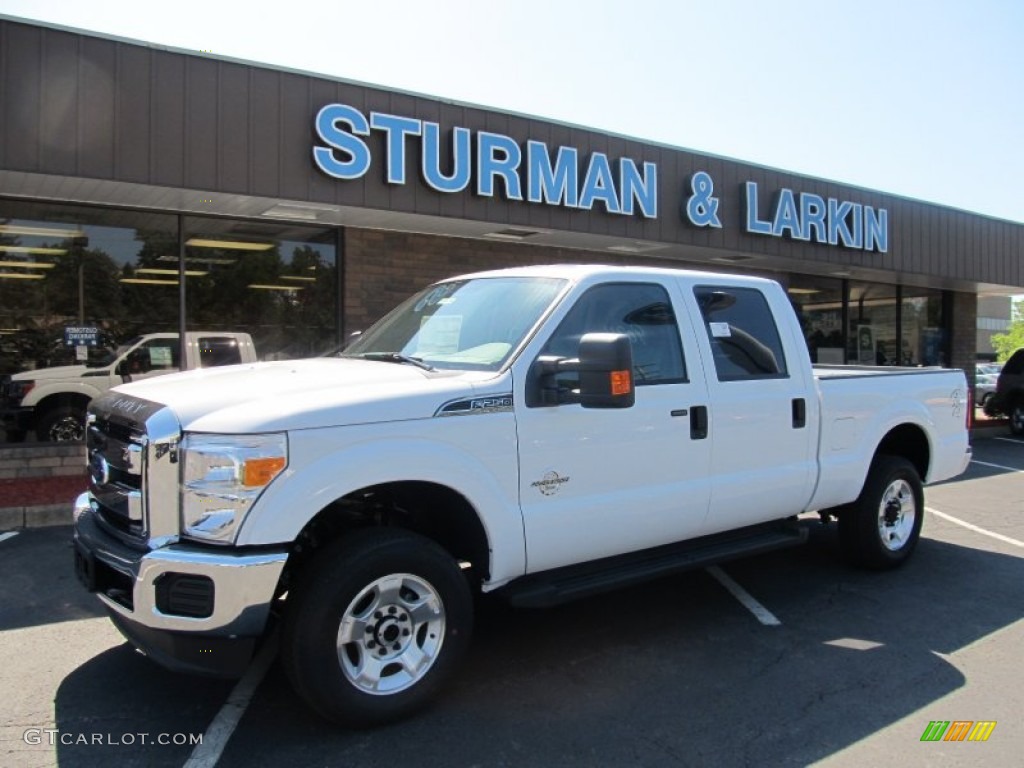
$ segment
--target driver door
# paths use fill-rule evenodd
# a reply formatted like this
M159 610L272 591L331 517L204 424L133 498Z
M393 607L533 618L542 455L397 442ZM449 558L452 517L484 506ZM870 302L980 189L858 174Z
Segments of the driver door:
M625 333L630 339L634 358L635 406L621 409L583 408L579 403L517 408L520 473L520 498L525 527L528 573L684 540L699 531L707 515L710 493L710 442L692 428L693 408L707 407L707 392L691 327L678 325L677 318L687 317L678 298L658 283L604 283L587 289L566 314L539 354L575 358L581 336L594 332ZM526 404L525 375L516 376L516 402ZM523 359L523 374L535 358Z

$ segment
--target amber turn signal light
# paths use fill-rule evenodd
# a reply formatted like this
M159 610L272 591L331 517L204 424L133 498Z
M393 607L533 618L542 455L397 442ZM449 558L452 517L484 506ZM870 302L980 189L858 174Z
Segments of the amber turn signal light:
M262 487L267 485L279 474L286 464L286 459L281 457L250 458L244 462L243 485L250 487Z
M629 370L610 371L610 387L612 395L624 395L629 394L632 388L631 383L631 374Z

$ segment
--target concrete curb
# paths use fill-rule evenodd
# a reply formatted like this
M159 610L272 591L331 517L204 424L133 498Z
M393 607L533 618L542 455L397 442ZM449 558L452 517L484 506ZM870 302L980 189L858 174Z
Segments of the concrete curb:
M37 506L0 508L0 531L14 530L26 528L32 528L71 525L73 499L65 503Z

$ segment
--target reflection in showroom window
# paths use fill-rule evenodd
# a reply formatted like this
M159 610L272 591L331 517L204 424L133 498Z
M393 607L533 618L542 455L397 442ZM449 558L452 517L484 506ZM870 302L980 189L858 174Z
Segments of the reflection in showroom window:
M250 333L260 360L293 359L321 354L336 346L336 321L337 272L333 230L302 227L261 225L258 230L244 222L188 218L185 244L187 277L186 318L189 330L239 332Z

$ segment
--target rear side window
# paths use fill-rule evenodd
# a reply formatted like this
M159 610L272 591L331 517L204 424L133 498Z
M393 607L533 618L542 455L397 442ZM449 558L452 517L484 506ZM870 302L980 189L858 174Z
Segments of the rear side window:
M237 340L230 337L204 337L199 339L199 360L201 368L238 364L242 363L240 348Z
M713 355L718 380L724 382L788 377L787 367L775 319L763 294L756 289L725 286L698 286L694 292L701 310Z

